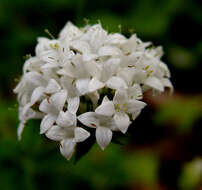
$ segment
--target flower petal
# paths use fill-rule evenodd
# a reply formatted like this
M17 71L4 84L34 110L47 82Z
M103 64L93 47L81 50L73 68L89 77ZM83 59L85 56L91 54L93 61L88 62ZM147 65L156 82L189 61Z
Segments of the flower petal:
M161 82L158 78L154 77L150 77L146 79L144 83L145 85L155 89L156 90L160 91L161 92L165 91L164 90L163 84Z
M89 83L89 92L93 92L104 87L104 83L103 83L94 77L94 79L93 77Z
M63 156L68 160L71 158L74 151L74 148L76 144L73 140L74 139L66 139L61 141L60 151Z
M83 34L82 31L70 22L67 22L63 29L61 31L59 35L59 39L62 40L66 40L64 39L68 40L71 40L77 38Z
M59 126L55 125L53 126L47 131L45 135L50 139L55 141L59 141L63 140L66 136L65 129Z
M113 115L115 111L113 102L112 101L108 101L101 104L101 105L96 108L95 112L98 114L105 116L112 116Z
M76 127L74 131L75 135L75 141L77 142L81 142L87 139L90 135L90 133L82 128L80 127Z
M132 87L128 88L128 97L132 99L134 98L138 100L143 98L142 90L139 84L135 83Z
M142 110L146 105L146 103L138 100L132 99L130 101L129 99L126 103L127 111L129 113L133 113L137 111Z
M122 78L113 76L113 77L110 78L106 83L106 84L109 88L117 90L118 89L126 89L127 88L127 84L125 82Z
M107 102L110 101L108 97L106 96L105 95L102 101L102 105L103 104Z
M127 100L127 94L125 90L117 90L115 93L113 100L114 104L121 104Z
M120 45L126 42L127 40L124 35L117 33L113 33L115 34L110 34L108 35L106 40L105 43L110 44L116 45Z
M78 97L72 97L74 98L69 98L68 101L68 111L72 113L72 114L76 114L77 111L79 107L80 102L80 98Z
M81 95L83 95L87 93L88 91L89 93L89 87L88 89L90 80L91 79L85 78L81 79L78 79L76 82L76 87Z
M103 151L107 145L111 142L112 136L112 131L110 129L103 127L98 127L96 130L96 138L97 142L101 148Z
M164 78L162 79L161 80L162 84L163 82L164 87L170 88L169 89L170 94L172 94L174 90L173 87L173 85L172 84L168 78Z
M97 58L98 56L96 54L88 53L86 54L84 54L82 55L83 61L88 62L92 60Z
M67 89L68 95L70 97L78 96L78 93L76 88L74 84L74 79L70 77L66 76L62 76L64 77L61 77L61 84L64 89Z
M68 111L65 112L61 111L60 112L56 121L57 124L61 127L70 127L74 125L76 121L76 116Z
M132 119L134 120L138 117L141 112L141 110L139 110L133 113L132 114Z
M107 36L107 32L104 30L100 24L96 24L94 25L88 29L88 31L84 34L82 38L85 40L89 40L91 47L96 51L104 42Z
M32 105L36 103L37 101L41 100L41 99L44 95L45 88L40 86L41 87L38 87L35 89L34 90L31 97L30 105Z
M49 129L51 128L49 127L53 127L52 126L56 120L56 116L52 115L53 114L49 114L45 116L44 117L41 122L40 127L40 134L46 133L45 132Z
M120 64L120 59L118 58L110 58L112 59L108 59L106 62L102 63L103 65L102 73L101 71L99 72L103 74L102 75L101 77L102 81L107 81L110 77L116 73Z
M93 104L93 106L94 108L98 106L97 105L99 98L100 94L99 96L99 93L96 91L92 93L88 93L88 96L91 100Z
M112 46L105 46L101 47L98 51L98 55L101 56L114 56L121 55L121 52L119 48Z
M61 88L59 84L57 83L55 79L50 79L50 80L46 88L45 92L49 94L55 93L59 91Z
M73 40L75 41L71 41L70 44L71 49L73 49L77 51L82 53L83 54L89 54L90 52L90 47L88 43L84 41L80 40Z
M29 72L24 75L24 76L27 81L31 82L31 84L33 84L37 86L45 86L47 82L45 80L42 75L37 72L33 71L31 72Z
M47 99L44 99L41 103L39 107L39 110L45 113L52 113L53 111L53 106L49 103Z
M126 113L122 113L121 112L117 113L114 115L114 119L117 126L122 133L126 133L126 132L128 128L131 123L131 122L128 115Z
M84 113L78 116L78 120L85 125L89 127L95 128L96 127L99 125L99 121L96 116L96 113L94 112L87 112L85 113Z
M56 93L51 96L49 102L50 100L50 102L56 109L60 111L62 110L67 99L67 91L65 90L61 90L61 91Z
M100 67L97 63L97 62L93 60L89 61L86 60L85 64L85 68L91 76L99 78L101 72L101 68Z
M18 140L21 140L21 136L25 126L25 123L21 121L19 125L17 130Z

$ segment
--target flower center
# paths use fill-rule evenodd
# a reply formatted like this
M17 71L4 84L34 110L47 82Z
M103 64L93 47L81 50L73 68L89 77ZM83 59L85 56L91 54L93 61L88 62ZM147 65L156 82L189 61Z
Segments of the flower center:
M116 112L127 112L128 110L127 104L125 103L121 103L123 104L115 104L115 108Z

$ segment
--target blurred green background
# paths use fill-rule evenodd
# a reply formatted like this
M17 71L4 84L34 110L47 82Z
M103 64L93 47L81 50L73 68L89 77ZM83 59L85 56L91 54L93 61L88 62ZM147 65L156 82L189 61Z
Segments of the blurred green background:
M0 190L37 190L44 189L55 190L66 189L70 190L77 189L120 190L124 189L129 190L202 190L202 76L202 2L198 0L105 0L22 0L0 0L0 52L1 56L0 83ZM39 135L39 121L28 122L21 141L17 142L16 130L18 125L16 96L12 92L22 71L24 61L23 56L27 54L34 54L37 36L47 36L43 29L48 29L55 37L68 20L79 26L85 25L84 18L89 19L90 24L97 23L99 19L108 32L119 32L121 24L121 32L128 37L134 31L143 41L151 41L156 45L163 45L165 53L163 59L168 65L171 71L173 84L176 92L170 97L165 94L158 97L147 95L145 99L148 105L130 128L128 134L123 138L119 139L124 145L111 143L103 153L95 144L90 151L75 164L74 159L67 161L60 155L58 145Z

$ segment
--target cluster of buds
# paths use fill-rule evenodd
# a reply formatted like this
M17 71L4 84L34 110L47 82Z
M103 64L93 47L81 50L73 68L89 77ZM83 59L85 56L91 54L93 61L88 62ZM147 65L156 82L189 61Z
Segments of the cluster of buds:
M40 130L40 134L45 134L49 139L60 142L60 151L63 156L70 160L77 143L85 141L91 134L87 131L88 127L95 129L95 135L97 143L103 150L110 142L114 131L120 131L124 134L133 120L140 114L141 110L145 107L146 103L142 101L144 92L152 89L154 93L162 93L166 87L172 91L172 85L169 79L170 74L166 64L161 61L162 51L161 47L154 48L150 42L142 42L134 33L129 39L119 33L108 33L102 28L101 24L87 25L83 28L79 28L68 22L60 33L58 39L50 39L43 37L38 38L38 43L35 50L35 56L28 58L24 64L22 77L14 91L18 95L20 124L18 128L18 136L20 140L26 121L30 119L41 119Z

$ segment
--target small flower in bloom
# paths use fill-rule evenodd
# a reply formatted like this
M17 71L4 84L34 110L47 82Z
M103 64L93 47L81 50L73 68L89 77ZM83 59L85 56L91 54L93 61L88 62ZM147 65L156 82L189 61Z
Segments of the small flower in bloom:
M19 118L20 122L18 130L18 136L20 140L26 122L30 119L41 119L40 134L44 134L51 140L60 142L60 152L65 158L69 160L73 154L77 143L81 143L87 139L90 135L87 129L95 130L95 137L98 144L104 151L111 141L114 131L120 131L125 134L132 121L141 113L141 110L147 105L142 100L145 92L152 89L154 93L161 93L167 88L173 91L172 83L170 81L170 73L166 64L160 60L163 54L161 46L156 48L152 47L150 42L142 42L135 34L128 38L118 33L108 34L108 32L102 28L101 24L87 25L82 28L78 28L69 21L60 33L58 39L50 39L43 37L38 38L38 43L35 50L35 56L29 58L25 61L22 78L14 90L18 97L19 107Z

